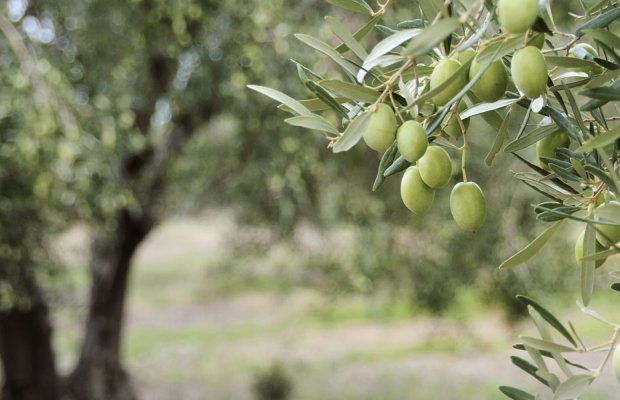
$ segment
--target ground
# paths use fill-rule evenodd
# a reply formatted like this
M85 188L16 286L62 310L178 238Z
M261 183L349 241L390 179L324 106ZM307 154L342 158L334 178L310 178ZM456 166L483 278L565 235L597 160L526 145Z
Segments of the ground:
M497 386L503 384L536 389L543 388L510 364L510 345L517 341L518 334L532 329L528 321L512 326L506 323L499 310L484 307L475 297L466 295L442 319L411 310L406 305L352 297L330 297L310 288L274 285L268 288L227 285L222 269L235 254L234 238L239 236L238 228L229 212L208 212L200 218L177 218L160 227L140 249L131 282L124 355L142 398L152 400L253 399L253 384L258 374L275 364L281 364L292 380L295 399L416 399L501 399ZM73 362L78 343L79 321L84 312L86 295L86 229L77 225L59 238L58 252L68 265L73 289L59 298L60 310L54 318L58 331L56 343L62 369L67 369ZM585 400L612 399L618 388L608 368ZM575 310L568 309L571 319L585 328L593 343L604 338L601 328ZM592 366L598 365L601 355L584 360ZM258 259L250 268L265 268ZM262 234L258 228L253 234Z

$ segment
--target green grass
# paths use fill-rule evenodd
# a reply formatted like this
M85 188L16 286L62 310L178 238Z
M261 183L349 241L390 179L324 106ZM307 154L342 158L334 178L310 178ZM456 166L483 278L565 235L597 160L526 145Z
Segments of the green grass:
M238 260L234 254L204 256L199 248L175 256L140 261L133 270L128 301L129 321L123 346L123 356L146 398L160 393L183 393L193 387L202 393L201 398L250 400L251 386L256 374L275 363L281 363L293 379L296 400L326 399L371 399L400 400L471 399L482 400L503 398L496 388L501 384L534 387L531 379L512 367L506 353L522 329L534 331L529 321L513 330L503 324L498 307L492 307L473 289L459 292L454 304L439 318L412 307L409 299L346 297L331 298L309 288L296 286L277 264L269 271L247 277L242 276L251 266L245 265L236 270L237 275L227 276L223 267L247 261L247 255ZM68 303L56 316L59 329L54 341L64 370L72 365L78 347L81 325L78 320L85 310ZM589 346L607 340L610 333L608 327L582 314L573 303L560 300L548 307L564 322L570 319ZM617 315L618 294L594 297L594 309L607 316ZM74 262L68 269L76 292L84 294L88 287L86 268ZM398 336L398 340L392 342L387 338L409 324L419 324L430 332L418 338ZM583 399L600 400L610 397L596 388ZM244 304L255 307L254 314L241 313ZM475 331L490 325L498 334ZM224 318L239 312L238 318L217 320L218 311ZM467 374L476 368L488 368L487 373ZM259 304L266 296L269 300L261 308L253 303L254 298ZM364 337L364 329L375 332ZM468 360L477 360L478 364L470 366Z

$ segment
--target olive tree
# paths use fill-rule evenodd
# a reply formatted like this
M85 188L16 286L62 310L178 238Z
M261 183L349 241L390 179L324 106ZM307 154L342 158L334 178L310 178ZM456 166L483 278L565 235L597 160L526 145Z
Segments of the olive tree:
M515 347L523 353L512 357L513 364L540 382L555 399L579 398L613 358L616 375L620 381L620 324L608 320L589 307L593 297L604 293L595 291L595 277L605 275L618 281L620 273L603 269L606 258L619 252L620 232L620 181L618 177L620 130L618 110L614 102L619 99L620 38L615 30L620 8L616 1L540 2L536 0L467 0L423 1L410 6L409 13L392 14L395 3L389 0L372 5L363 0L328 0L337 7L366 17L355 26L339 14L324 18L333 36L330 42L304 33L296 34L300 46L306 46L331 62L333 68L319 72L296 61L298 75L310 96L298 100L278 90L253 84L248 87L279 102L281 110L292 114L284 122L321 133L334 153L345 152L362 142L380 155L373 191L378 190L386 180L400 178L400 192L404 206L420 219L435 207L435 194L455 178L459 181L451 189L449 207L456 226L473 233L486 224L500 223L486 218L487 208L503 206L487 203L484 192L495 190L478 186L483 171L470 166L481 161L491 169L501 157L516 157L524 168L514 173L515 190L533 190L544 199L530 209L544 227L544 231L524 248L499 265L500 270L512 269L531 260L552 237L568 233L567 221L575 221L583 230L575 245L575 273L580 275L578 307L585 313L609 325L609 340L599 344L586 344L571 323L568 327L537 301L523 294L517 297L526 307L538 330L538 337L521 335ZM476 130L468 130L470 120L481 119L495 130L495 137L484 141L486 156L480 161L471 157ZM588 366L571 361L572 354L593 352L603 350L598 365ZM499 388L507 397L518 400L540 398L546 389L534 395L508 385ZM620 290L620 283L612 283L610 290Z
M281 167L270 156L261 121L268 119L267 106L257 107L243 89L251 73L272 73L276 82L279 58L265 59L254 34L267 44L283 39L271 37L272 22L287 6L285 1L264 2L218 2L206 0L84 1L65 0L56 2L12 0L9 9L9 19L0 18L2 61L7 66L1 74L10 117L2 120L3 135L1 144L3 200L0 204L3 243L0 279L0 353L4 367L4 397L14 400L35 398L130 399L137 397L121 356L124 311L132 262L136 250L156 225L184 201L201 200L197 185L213 199L229 198L234 188L225 182L231 174L240 174L246 182L269 180L262 172L282 173ZM76 363L65 380L57 376L50 342L53 332L48 320L48 304L36 277L48 261L44 256L49 233L73 220L85 221L92 230L91 256L88 267L92 279L82 341ZM216 136L211 122L234 114L238 110L245 110L244 117L236 120L240 134L226 148L206 153L192 151L196 136ZM251 210L264 215L282 213L260 187L254 184L250 197L261 202ZM192 177L191 193L172 171L180 165L200 165L208 157L207 167ZM295 216L302 208L303 193L284 196L293 199L287 213ZM300 24L307 16L312 1L295 5ZM265 163L262 171L244 168L248 160ZM318 153L305 159L315 165L320 165ZM24 219L24 223L12 230L14 218ZM313 176L304 176L300 181L312 184Z

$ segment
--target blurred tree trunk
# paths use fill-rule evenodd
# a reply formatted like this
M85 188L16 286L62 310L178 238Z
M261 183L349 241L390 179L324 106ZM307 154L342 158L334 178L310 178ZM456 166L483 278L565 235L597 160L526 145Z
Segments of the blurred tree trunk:
M90 306L85 328L84 338L78 363L68 379L68 389L71 396L78 400L131 400L136 398L128 375L122 365L120 357L122 328L126 291L132 258L138 246L142 242L153 226L151 218L144 216L136 216L126 209L122 209L117 215L115 228L108 233L94 238L90 264L92 280Z
M3 364L5 381L1 396L1 400L59 400L59 381L55 366L54 357L51 345L51 325L49 321L48 310L45 305L40 304L26 311L14 309L0 313L0 356Z

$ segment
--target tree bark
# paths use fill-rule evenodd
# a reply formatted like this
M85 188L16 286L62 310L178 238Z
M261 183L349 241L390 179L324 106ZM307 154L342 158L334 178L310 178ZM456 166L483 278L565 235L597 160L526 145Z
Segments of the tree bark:
M2 360L5 381L0 399L5 400L60 400L59 382L51 344L51 326L49 319L47 306L37 305L30 309L23 311L15 309L0 313L0 356Z
M120 355L123 318L127 284L133 257L138 246L145 238L154 224L149 217L132 215L129 210L124 209L118 212L115 226L111 233L98 236L93 241L90 265L92 282L89 311L85 328L85 335L78 363L68 378L68 390L71 396L77 400L134 400L136 397L128 375L122 367Z

